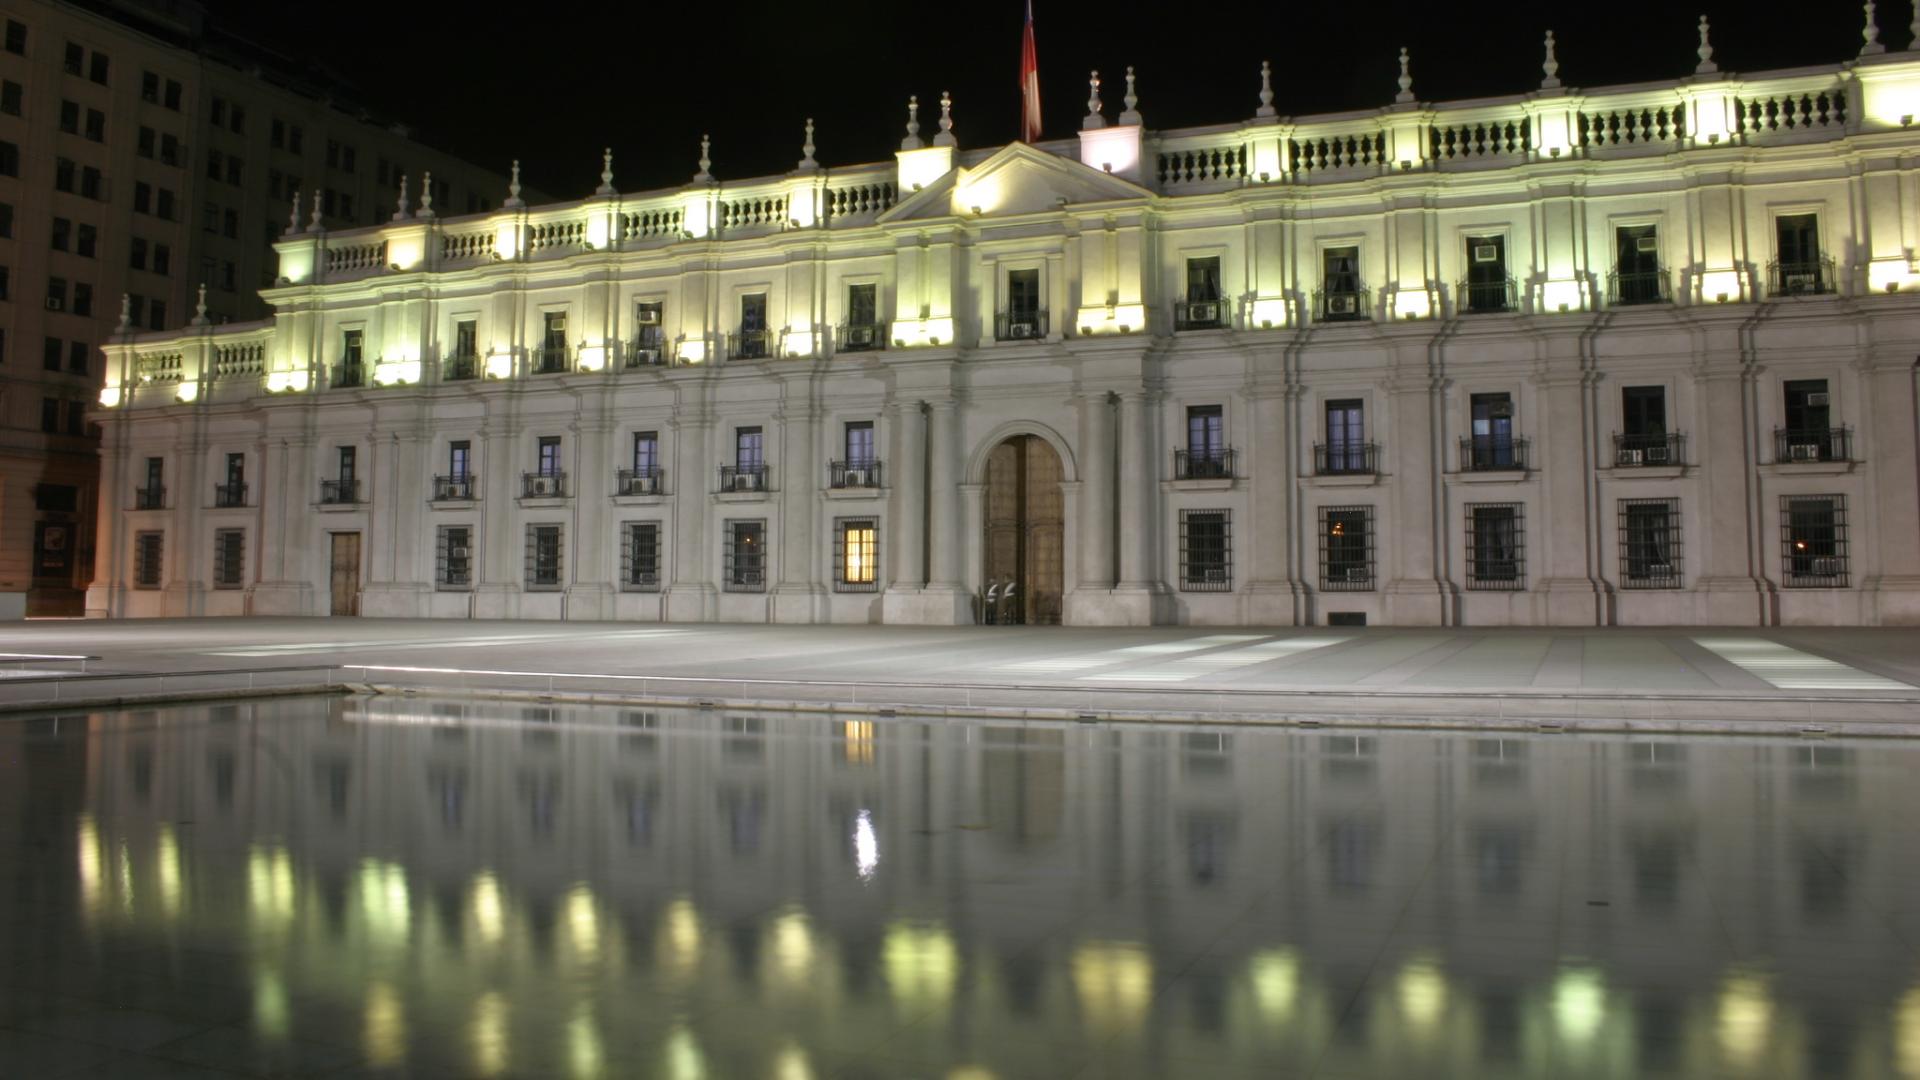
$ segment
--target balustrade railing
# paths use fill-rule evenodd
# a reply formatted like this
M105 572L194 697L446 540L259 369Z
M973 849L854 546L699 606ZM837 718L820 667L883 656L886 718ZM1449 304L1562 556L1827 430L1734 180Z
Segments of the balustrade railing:
M1297 134L1291 145L1291 159L1296 173L1311 175L1346 169L1382 167L1386 162L1385 132L1374 131L1310 137Z
M1851 430L1845 427L1832 428L1796 429L1776 428L1775 433L1775 461L1781 463L1847 462L1851 460Z
M432 501L438 502L473 501L479 488L479 478L475 473L435 475Z
M1678 465L1684 464L1684 436L1676 433L1655 432L1614 434L1614 466L1624 468Z
M769 489L770 467L763 463L752 463L743 465L723 465L719 467L720 479L719 491L723 493L732 492L759 492Z
M584 219L570 218L558 220L538 222L529 225L526 230L526 249L529 256L554 251L568 252L578 250L585 245L587 238L587 226Z
M180 382L183 376L183 354L179 352L166 352L138 356L135 362L135 377L141 384Z
M1174 189L1185 186L1240 181L1248 177L1247 155L1245 147L1239 143L1237 134L1230 143L1161 150L1157 155L1157 175L1163 189Z
M359 503L359 485L357 480L338 479L321 479L320 484L320 493L319 502L323 505L351 505Z
M1348 289L1328 289L1316 290L1314 294L1315 321L1328 322L1357 321L1371 319L1370 290L1364 288Z
M764 359L770 357L772 336L771 331L763 329L743 329L729 335L728 357L733 360L756 359Z
M1475 472L1526 471L1528 443L1527 438L1491 436L1470 436L1460 439L1460 461L1462 472Z
M1797 296L1834 293L1837 285L1834 260L1830 257L1821 256L1815 259L1793 261L1777 260L1769 264L1769 289L1773 296Z
M844 460L832 460L829 464L829 486L834 489L851 489L878 488L882 486L882 462L875 458Z
M1235 452L1232 448L1205 447L1176 449L1174 461L1174 479L1178 481L1205 480L1229 480L1235 477Z
M1608 296L1610 305L1621 306L1666 303L1671 301L1668 273L1663 269L1651 271L1621 271L1616 269L1610 272L1608 278Z
M879 350L887 348L889 325L884 322L842 324L839 328L837 347L839 352L855 352Z
M165 486L147 486L135 489L135 501L134 510L159 510L165 508Z
M495 253L496 237L494 230L490 228L469 232L444 234L441 239L441 261L446 262L458 262L491 259Z
M829 221L876 216L891 208L896 203L896 190L893 183L881 179L867 182L827 188L825 208Z
M624 469L617 470L615 493L621 496L638 496L659 495L664 493L663 472L659 466L642 468Z
M1478 281L1466 280L1459 283L1457 295L1458 309L1465 314L1507 313L1518 309L1518 291L1514 279L1509 278L1493 281Z
M1227 325L1228 309L1226 303L1220 300L1201 301L1177 301L1175 305L1175 332L1223 328Z
M1025 310L997 314L995 336L998 341L1036 340L1045 338L1048 333L1049 316L1047 310Z
M1531 134L1529 118L1524 117L1435 124L1430 130L1429 155L1435 162L1450 163L1513 157L1525 154L1529 147Z
M1582 146L1596 149L1657 147L1664 149L1677 147L1684 133L1683 107L1677 104L1647 105L1623 105L1607 109L1604 100L1591 103L1592 108L1581 112L1576 121Z
M747 196L724 201L720 205L720 222L722 230L769 226L784 226L788 221L788 198L784 193L756 196Z
M1314 445L1314 460L1315 476L1376 475L1378 470L1378 444L1370 442L1334 442Z
M1740 98L1735 104L1738 130L1743 134L1753 136L1804 134L1827 131L1837 134L1844 128L1847 115L1846 93L1842 87L1807 91L1787 90L1768 95Z
M651 240L664 237L678 238L683 230L684 211L678 206L648 208L624 212L621 216L622 238L629 241Z
M328 274L372 270L386 270L389 264L387 257L387 241L383 238L372 242L347 245L336 247L329 246L324 250L325 267Z
M220 379L250 376L257 376L264 371L266 348L265 342L249 342L215 346L214 377Z
M237 508L246 506L247 488L246 483L217 483L214 487L214 498L213 507L218 508Z
M563 498L568 496L567 473L561 470L548 470L522 473L522 498Z

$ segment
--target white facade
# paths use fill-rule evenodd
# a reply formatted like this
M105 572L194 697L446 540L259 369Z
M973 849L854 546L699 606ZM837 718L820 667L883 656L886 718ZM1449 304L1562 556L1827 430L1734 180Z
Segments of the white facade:
M1740 77L1715 70L1704 44L1700 72L1681 82L1580 91L1557 85L1514 98L1420 104L1342 114L1149 131L1134 110L1065 142L960 152L946 125L928 147L911 131L895 164L826 169L807 156L792 174L732 183L701 174L676 191L601 195L581 202L284 236L270 323L127 335L108 347L101 544L90 613L115 616L268 613L737 621L954 623L1006 615L988 590L1059 590L1016 616L1088 624L1720 624L1920 623L1920 486L1915 462L1920 208L1920 53L1872 53L1848 64ZM231 459L257 495L210 510ZM150 475L179 496L131 511ZM1022 438L1018 484L997 446Z

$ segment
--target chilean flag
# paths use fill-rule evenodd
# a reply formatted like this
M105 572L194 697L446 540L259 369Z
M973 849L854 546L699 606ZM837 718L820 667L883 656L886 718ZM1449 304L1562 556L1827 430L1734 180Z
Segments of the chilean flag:
M1023 39L1020 80L1023 99L1022 140L1030 144L1038 141L1041 135L1041 111L1036 52L1031 0L1028 0L1026 21Z

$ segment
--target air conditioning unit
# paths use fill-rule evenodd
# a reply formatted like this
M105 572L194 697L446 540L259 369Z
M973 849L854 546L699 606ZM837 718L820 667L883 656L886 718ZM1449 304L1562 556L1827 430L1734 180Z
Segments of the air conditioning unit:
M1785 276L1785 285L1788 291L1798 291L1810 289L1816 287L1818 279L1817 273L1790 273Z
M454 547L449 549L448 556L451 559L467 559L469 556L470 549L466 547Z
M632 475L627 478L625 494L634 495L644 495L655 494L657 487L657 476L650 474Z
M630 584L639 588L657 588L659 584L658 574L649 573L634 575L630 580Z
M1227 579L1227 571L1225 567L1216 566L1206 568L1204 572L1204 580L1208 583L1225 583Z
M45 304L46 309L52 311L60 311L64 310L64 299L50 296L46 299Z
M661 311L656 308L642 308L637 311L636 319L637 325L648 326L658 326L661 322Z
M1669 578L1673 576L1673 568L1671 564L1646 564L1644 576L1650 578Z
M1666 464L1669 460L1669 448L1665 445L1646 447L1645 454L1645 461L1650 464Z
M737 472L733 477L733 490L739 492L755 491L760 489L760 474L756 472Z
M1492 244L1475 244L1472 250L1472 260L1476 263L1494 263L1499 261L1499 246Z
M869 487L869 472L865 469L846 469L843 474L843 484L847 487Z
M1809 574L1813 576L1830 577L1838 577L1841 572L1842 560L1835 557L1819 557L1811 560Z
M1011 322L1009 330L1009 337L1016 339L1022 339L1034 337L1036 324L1032 322Z
M1349 584L1360 583L1366 583L1371 580L1371 573L1369 569L1364 567L1349 567L1346 572L1345 579Z
M545 475L536 475L530 479L529 495L535 497L545 497L557 495L559 488L559 482L557 477Z
M869 325L849 326L847 333L847 345L858 346L866 347L874 344L876 335L874 326Z
M1329 297L1327 301L1327 309L1329 314L1342 315L1350 315L1356 312L1356 298L1351 295L1335 295Z
M644 366L657 365L662 362L662 351L659 347L645 346L637 346L633 349L628 366Z
M457 500L466 500L471 498L470 482L463 480L449 481L446 487L446 498Z
M1635 239L1634 249L1637 253L1648 254L1657 253L1658 245L1657 236L1643 236Z
M1190 304L1188 310L1188 318L1190 322L1217 322L1219 315L1219 307L1217 303L1208 302Z
M1623 449L1620 453L1618 463L1622 465L1642 465L1644 460L1644 451L1639 449Z
M1789 457L1791 461L1802 462L1820 461L1820 448L1817 444L1809 443L1795 443L1789 445Z
M1830 405L1831 395L1827 392L1820 392L1807 394L1806 403L1809 407L1826 407Z

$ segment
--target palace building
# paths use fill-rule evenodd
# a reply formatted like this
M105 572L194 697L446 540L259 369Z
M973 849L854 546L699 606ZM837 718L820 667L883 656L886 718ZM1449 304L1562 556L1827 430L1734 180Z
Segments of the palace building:
M149 332L125 322L106 352L99 556L87 607L93 615L308 614L704 621L1290 625L1872 625L1920 623L1920 474L1916 470L1916 356L1920 354L1920 51L1886 51L1870 24L1861 56L1844 63L1741 76L1717 69L1703 19L1695 73L1677 81L1581 90L1561 85L1549 35L1540 88L1514 96L1432 104L1416 98L1405 51L1393 104L1334 116L1281 117L1264 77L1252 117L1198 129L1146 128L1130 72L1122 112L1109 119L1097 83L1077 139L964 149L944 96L924 142L915 105L896 161L840 168L815 161L812 129L791 173L738 181L715 178L707 146L688 185L634 195L616 190L611 157L591 198L462 216L412 210L403 188L390 223L334 230L294 209L264 322Z

